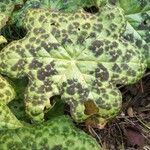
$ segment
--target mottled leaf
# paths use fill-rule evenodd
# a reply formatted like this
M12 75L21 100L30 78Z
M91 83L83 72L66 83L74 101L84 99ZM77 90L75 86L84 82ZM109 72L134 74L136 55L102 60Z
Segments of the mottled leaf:
M147 64L143 55L139 48L127 41L121 36L125 29L126 23L122 9L115 6L107 5L99 8L101 10L94 14L81 10L73 13L58 11L53 11L41 9L29 9L25 15L24 23L23 24L27 31L27 35L22 39L12 42L3 49L0 53L0 72L9 76L9 77L20 78L24 76L28 76L29 82L25 95L25 105L27 114L35 121L43 121L44 116L44 112L52 108L53 106L50 102L50 98L56 95L60 95L63 100L70 105L71 114L75 121L82 122L91 117L98 119L102 124L117 115L120 109L122 102L122 97L120 92L115 85L120 84L129 84L135 82L141 78L145 70ZM85 103L90 100L98 111L92 111L92 113L86 113L86 107Z
M6 128L15 128L22 127L22 125L13 114L10 110L7 105L10 101L14 99L15 95L15 93L13 89L9 83L1 76L0 77L0 130Z
M21 26L22 24L22 20L24 17L24 13L30 8L35 8L33 9L42 8L46 8L52 10L59 10L67 12L74 12L80 9L81 8L89 7L93 6L97 6L101 4L101 5L103 4L105 0L41 0L43 1L39 0L27 0L25 4L23 5L21 9L17 10L14 12L13 13L11 18L11 22L17 24L17 26Z
M22 125L13 114L7 106L9 102L15 98L15 93L11 85L0 75L0 130L6 128L15 128L22 127ZM13 5L11 6L12 3L9 1L1 1L0 4L0 29L5 25L7 21L12 9L13 9ZM2 36L0 36L0 44L6 42L8 41ZM6 7L7 5L9 6L8 8Z
M35 150L43 149L54 150L59 150L63 149L63 150L67 149L76 150L85 150L89 149L96 150L100 150L101 148L95 139L94 139L82 131L74 127L73 123L72 122L68 117L62 116L60 117L54 118L45 123L35 126L31 126L13 130L1 131L0 132L0 146L1 150L11 149L20 150L26 150L26 149L30 150L34 149Z
M126 34L125 32L126 39L130 40L131 42L135 42L138 47L143 51L147 59L149 65L150 63L150 58L149 60L150 52L149 54L150 48L150 1L148 0L119 0L120 6L124 9L128 23L127 25Z

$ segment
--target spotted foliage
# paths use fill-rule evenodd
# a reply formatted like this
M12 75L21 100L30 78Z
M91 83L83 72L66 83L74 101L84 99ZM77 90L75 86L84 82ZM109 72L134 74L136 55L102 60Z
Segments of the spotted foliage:
M85 150L90 149L95 150L99 150L101 149L99 145L96 141L96 140L91 137L73 126L72 121L67 117L62 116L62 117L55 118L45 123L35 126L31 126L13 130L6 130L0 131L0 146L1 150L7 150L5 149L14 150L12 149L19 150L37 150L41 149L54 150Z
M150 67L150 56L149 58L150 54L149 52L150 48L150 1L148 0L119 0L119 5L124 9L128 23L126 28L125 37L128 40L133 43L135 43L140 50L143 51L143 55L144 53L146 60L147 58L148 67Z
M142 54L137 47L124 39L121 36L125 29L126 23L122 9L115 6L106 5L100 8L98 12L94 14L88 13L82 10L73 13L57 11L52 11L44 9L31 9L27 11L26 16L23 23L28 32L24 38L17 41L14 41L5 47L0 53L0 72L14 78L20 78L24 76L28 76L29 82L25 95L26 113L35 121L43 121L44 117L44 112L51 108L50 98L56 95L60 95L63 100L70 105L71 114L75 121L81 122L93 117L102 123L115 116L120 111L122 97L120 92L116 86L118 84L128 84L133 83L140 79L144 72L146 67L146 63ZM88 103L92 103L94 109L89 112L87 107Z
M0 128L2 129L6 128L7 130L7 128L11 129L18 128L23 126L14 115L10 110L7 105L10 101L14 99L15 95L15 93L11 85L1 76L0 77Z
M104 5L106 0L75 0L64 0L66 1L58 0L30 0L26 0L24 4L24 5L21 6L21 8L13 12L12 16L11 17L11 23L15 23L18 27L22 26L22 21L24 17L25 12L29 9L31 8L36 9L41 8L45 8L53 10L58 10L68 12L72 12L77 10L81 8L88 8L93 6Z
M7 105L9 102L15 98L15 92L10 84L0 75L0 128L15 128L22 127L22 125L13 114L10 110ZM10 6L10 1L4 0L6 1L0 1L0 29L5 25L8 20L8 18L11 12L13 5L11 8L11 6L7 8L6 5ZM5 43L8 41L2 36L0 36L0 44Z
M23 4L23 0L1 0L0 3L0 12L7 15L8 16L10 16L13 10L15 5L22 4Z

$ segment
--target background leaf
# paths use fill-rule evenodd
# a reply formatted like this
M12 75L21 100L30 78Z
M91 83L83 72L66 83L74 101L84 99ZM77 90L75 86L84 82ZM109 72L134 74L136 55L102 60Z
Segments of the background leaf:
M127 20L128 21L126 30L125 35L126 39L131 40L129 41L135 42L138 47L142 49L144 53L147 58L148 64L150 64L149 52L150 46L150 1L148 0L119 0L119 5L124 9Z

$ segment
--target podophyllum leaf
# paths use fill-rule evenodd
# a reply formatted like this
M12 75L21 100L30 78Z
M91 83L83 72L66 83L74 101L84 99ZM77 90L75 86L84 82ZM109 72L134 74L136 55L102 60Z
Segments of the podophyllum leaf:
M23 98L21 99L15 99L8 104L8 106L13 114L15 115L17 119L21 121L30 123L32 121L30 121L28 116L27 116L25 111L24 102ZM55 103L53 107L50 111L46 111L45 114L45 120L48 120L54 117L61 116L64 114L64 102L59 98L61 97L57 97L57 96L53 98L53 101L55 101ZM22 95L24 93L23 91Z
M26 112L34 121L41 121L44 117L44 111L51 108L52 106L49 99L56 95L60 95L62 99L70 105L71 113L72 117L77 121L81 122L90 117L96 116L98 120L105 121L115 116L120 111L122 97L120 91L117 89L116 84L128 84L133 83L140 79L144 72L146 67L146 63L142 54L136 46L125 40L121 36L125 29L126 22L122 11L123 10L115 6L106 5L106 6L101 7L99 12L95 14L88 13L82 10L72 13L57 11L52 11L41 9L32 9L27 11L24 22L24 26L28 32L26 36L22 39L11 43L0 52L0 72L5 74L11 77L20 78L24 76L28 76L29 82L25 97ZM88 114L84 113L86 109L85 102L90 101L97 107L98 111L94 111L97 113Z
M125 11L126 17L128 21L127 30L125 34L126 34L126 38L131 41L136 43L136 44L144 53L148 61L148 64L150 64L150 57L149 59L150 52L149 54L150 46L150 1L148 0L119 0L120 5Z
M9 20L12 13L15 8L16 5L20 5L23 4L23 0L1 0L0 3L0 19L1 17L0 22L0 34L4 36L7 40L3 39L3 45L1 41L0 45L0 49L2 49L5 45L8 40L8 42L9 42L9 39L7 39L7 36L4 35L6 35L7 34L3 33L3 28L5 28L8 24L8 22L11 20ZM10 32L8 31L7 31L8 33ZM7 25L6 24L7 21Z
M15 128L22 127L22 125L12 113L9 109L7 105L10 101L14 99L15 95L15 93L11 85L0 75L0 129L9 128ZM9 1L1 1L0 4L0 29L4 26L7 21L13 7L12 5L12 8L10 4L13 4ZM0 44L6 42L7 42L5 38L1 36L0 37Z
M13 114L17 117L17 119L22 121L25 122L30 122L30 121L27 115L26 114L24 104L24 91L26 90L27 84L28 83L26 78L23 78L18 80L11 79L12 82L13 80L13 88L14 88L16 92L16 96L14 100L10 102L9 102L8 106ZM46 113L45 118L47 120L51 119L53 117L62 116L64 113L64 103L60 98L59 96L54 96L56 97L52 98L50 103L54 105L56 107L53 107L50 111L46 112L48 111L44 112Z
M10 110L7 105L10 101L14 99L15 95L15 93L13 89L7 81L1 76L0 77L0 130L6 128L15 128L22 127L22 125L18 120L13 114Z
M1 14L5 14L6 16L10 16L13 10L15 5L19 4L23 4L23 0L1 0L0 3L0 10Z
M72 150L86 150L90 149L95 150L100 150L101 148L95 139L94 139L82 131L74 127L73 123L72 122L68 117L62 116L60 117L54 118L45 123L35 126L27 127L13 130L1 131L0 132L0 146L1 150L11 149L20 150L37 150L41 149L58 150L62 149L63 150L71 149Z
M16 23L18 27L19 26L23 25L22 24L22 20L24 16L24 13L30 8L36 8L34 9L41 8L46 8L52 10L59 10L69 12L77 11L78 9L86 7L97 6L101 4L99 3L104 3L102 2L106 0L27 0L26 2L21 9L18 10L13 13L11 20L12 23Z

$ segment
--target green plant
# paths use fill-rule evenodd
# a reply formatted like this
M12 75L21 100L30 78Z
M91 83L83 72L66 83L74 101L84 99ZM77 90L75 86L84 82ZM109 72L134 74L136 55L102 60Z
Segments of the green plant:
M75 122L87 122L88 125L99 127L106 124L110 120L116 116L120 110L122 105L122 97L120 92L117 87L118 84L125 85L135 83L142 77L149 63L149 13L150 9L148 0L141 1L133 0L120 0L116 1L108 0L95 0L91 1L87 0L70 1L36 0L28 0L24 1L20 0L7 0L0 2L0 29L13 23L15 26L24 28L28 33L21 39L13 41L3 46L4 47L0 52L0 112L0 137L0 145L4 150L10 147L15 148L32 149L32 144L38 149L48 146L48 149L64 149L64 143L69 138L73 139L73 133L69 134L67 139L63 140L65 135L57 133L55 138L52 138L44 131L53 132L53 127L58 131L62 131L64 125L68 126L69 130L74 131L73 127L68 119L64 117L57 117L63 115L64 103L67 103L70 107L70 113ZM83 133L74 129L80 139L74 139L75 144L74 149L86 149L95 145L95 149L100 149L96 142ZM3 32L0 38L0 44L7 43L7 37ZM88 145L82 148L83 143L82 137ZM42 145L41 139L46 142ZM61 139L55 144L56 139ZM23 142L30 137L27 142ZM45 119L49 121L44 123Z
M116 84L126 84L133 83L140 79L144 72L146 67L143 55L136 46L125 40L121 36L125 29L126 22L122 10L113 6L107 5L100 8L102 10L99 13L93 14L88 13L82 10L74 13L67 13L59 11L52 11L41 9L29 9L26 14L24 25L28 32L26 36L22 39L11 43L1 51L0 56L0 72L12 77L19 78L27 75L29 79L29 83L25 98L26 111L33 120L38 121L42 121L44 117L44 110L50 109L52 107L49 101L49 98L55 95L59 95L70 105L72 117L77 121L81 122L90 117L94 117L101 123L105 122L116 115L120 109L121 103L121 95L119 91L116 87ZM91 112L86 111L86 107L91 101L95 107Z
M18 111L16 116L19 118L21 116L22 118L22 113L19 111L23 111L18 109L20 104L18 101L15 105L15 103L11 103L11 107L10 105L11 110L8 108L10 101L14 99L16 95L16 94L13 88L4 77L0 76L0 149L4 150L9 149L19 149L17 150L24 149L41 149L45 148L50 149L68 149L71 145L72 149L86 149L90 147L93 149L98 150L100 149L100 147L96 142L96 141L86 134L75 128L72 123L70 119L64 116L51 120L49 122L36 126L31 125L24 122L19 121L12 112ZM0 8L3 8L1 11L0 18L0 28L2 28L6 23L11 13L7 14L10 10L10 6L14 7L14 6L8 4L12 4L11 1L4 1L7 3L1 3ZM16 82L15 89L17 88L18 99L22 98L22 94L18 92L22 92L24 88L20 86L20 82ZM8 41L2 36L0 36L0 45L1 43L5 43ZM9 8L8 12L6 11L8 10L3 7L7 5ZM23 78L23 80L22 85L26 82ZM15 106L17 103L17 108L12 106ZM61 112L61 110L59 106L59 112ZM52 116L56 116L57 112L56 113ZM62 108L62 104L60 105ZM24 116L23 117L25 120ZM40 135L40 140L39 138Z

